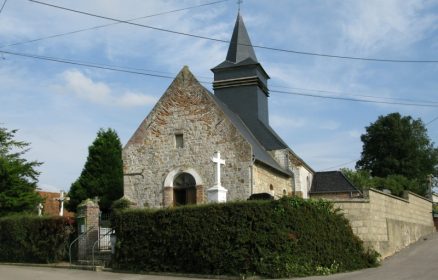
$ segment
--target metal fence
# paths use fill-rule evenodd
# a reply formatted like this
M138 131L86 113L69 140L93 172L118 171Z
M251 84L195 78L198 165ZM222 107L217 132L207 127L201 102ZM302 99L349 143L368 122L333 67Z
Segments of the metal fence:
M111 250L111 246L110 237L112 230L110 220L110 215L106 213L101 213L99 219L99 229L98 250L101 251L109 251Z

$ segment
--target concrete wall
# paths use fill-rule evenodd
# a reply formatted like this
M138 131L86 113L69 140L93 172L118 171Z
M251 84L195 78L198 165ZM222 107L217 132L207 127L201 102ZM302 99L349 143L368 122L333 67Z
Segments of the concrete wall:
M422 237L435 231L432 215L432 202L424 198L410 192L405 193L405 198L401 198L383 193L379 191L371 189L365 195L366 199L362 199L335 201L335 206L343 210L344 215L350 222L354 233L363 240L365 245L373 248L381 254L382 258L388 257L401 249L418 240Z

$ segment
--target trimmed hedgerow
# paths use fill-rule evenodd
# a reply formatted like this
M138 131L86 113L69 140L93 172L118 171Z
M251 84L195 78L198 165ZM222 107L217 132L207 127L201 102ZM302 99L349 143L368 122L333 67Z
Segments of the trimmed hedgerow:
M358 269L377 265L377 253L364 250L362 243L353 233L347 220L333 208L331 203L324 201L305 200L298 198L284 198L276 201L254 201L182 207L162 210L128 210L115 213L113 221L117 237L116 252L112 267L123 270L175 272L209 274L242 275L260 275L268 277L285 277L324 274Z
M73 220L68 218L58 217L41 217L30 215L14 215L0 218L0 261L7 262L20 262L43 263L48 263L60 261L64 259L68 253L67 250L70 235L74 232Z

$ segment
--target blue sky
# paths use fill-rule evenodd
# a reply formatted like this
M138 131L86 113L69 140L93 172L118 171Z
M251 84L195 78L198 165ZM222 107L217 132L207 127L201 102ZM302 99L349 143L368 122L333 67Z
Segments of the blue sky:
M272 92L269 101L270 123L294 151L316 170L335 169L346 163L345 167L353 167L355 160L359 159L362 145L360 138L366 127L380 115L396 112L429 122L438 116L438 63L387 63L327 58L256 49L257 57L271 77L269 84L271 90L276 90L383 101L428 104L436 107L423 107L353 102L316 98ZM43 61L0 53L0 124L10 129L19 129L18 138L30 142L32 148L26 156L31 160L42 161L39 186L46 191L68 190L72 182L79 176L86 159L88 146L92 143L99 128L110 128L116 129L124 145L169 85L172 80ZM242 5L241 12L253 44L292 50L348 56L406 60L438 60L438 1L385 0L339 1L278 0L274 1L246 0ZM210 69L226 59L227 44L161 32L124 24L118 24L109 27L30 43L0 48L1 50L135 68L148 69L147 73L174 76L186 64L201 81L213 81ZM8 0L0 16L0 46L108 23L110 21L73 13L22 0ZM222 3L136 21L143 24L225 40L230 39L237 11L236 1L230 0ZM120 19L129 19L210 2L214 0L147 0L99 0L91 1L43 0L61 6ZM438 120L427 125L431 140L438 143Z

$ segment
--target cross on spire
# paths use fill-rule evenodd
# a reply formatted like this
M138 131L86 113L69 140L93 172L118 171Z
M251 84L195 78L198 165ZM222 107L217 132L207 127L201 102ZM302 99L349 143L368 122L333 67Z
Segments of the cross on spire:
M241 4L243 3L243 0L237 0L238 8L238 12L240 13Z

